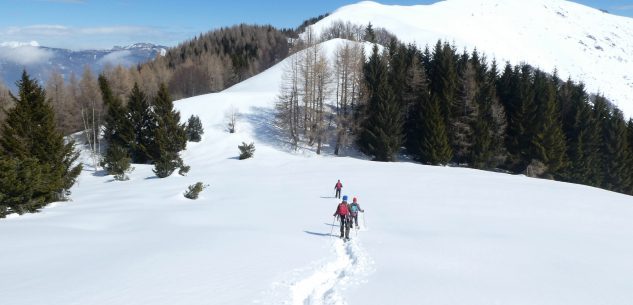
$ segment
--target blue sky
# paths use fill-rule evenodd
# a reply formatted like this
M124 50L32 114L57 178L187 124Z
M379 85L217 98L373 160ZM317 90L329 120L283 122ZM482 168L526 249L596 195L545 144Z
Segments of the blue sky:
M344 5L359 2L355 1L317 0L307 1L278 0L274 1L251 0L221 1L186 0L175 1L123 0L0 0L0 42L11 41L38 41L41 45L74 49L97 48L108 48L114 45L126 45L137 42L148 42L172 46L197 34L219 27L242 23L271 24L278 27L295 27L305 19L332 11ZM575 1L592 7L605 9L615 14L633 17L633 0L579 0ZM428 4L438 1L428 0L379 0L380 3L409 5L414 4Z

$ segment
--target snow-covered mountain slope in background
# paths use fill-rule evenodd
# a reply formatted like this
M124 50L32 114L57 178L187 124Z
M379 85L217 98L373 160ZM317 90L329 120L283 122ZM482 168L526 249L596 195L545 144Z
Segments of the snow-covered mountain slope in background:
M633 19L613 15L569 1L557 0L448 0L429 5L402 6L381 4L368 1L340 8L313 26L317 34L337 20L366 26L370 22L377 27L383 27L405 42L415 43L421 46L428 45L432 48L439 39L454 43L460 51L464 48L471 50L475 47L490 58L495 57L500 65L509 60L513 65L525 62L551 73L556 69L563 80L570 76L573 80L585 82L590 93L602 93L629 116L633 116Z
M123 304L182 305L306 304L365 305L403 304L463 305L518 304L628 305L633 297L633 221L632 197L590 187L468 169L425 166L413 163L381 163L346 157L321 156L288 152L278 131L273 125L273 109L283 70L282 63L223 92L190 98L176 102L184 119L193 114L199 115L206 129L201 143L190 143L182 158L192 167L189 175L157 179L147 165L136 165L130 181L117 182L86 167L73 191L73 201L47 207L41 213L0 220L0 301L13 305ZM347 245L329 234L337 235L337 228L331 226L336 203L333 187L338 178L344 183L343 193L357 198L366 212L360 219L362 228ZM232 106L239 108L240 114L235 135L225 131L224 112ZM196 202L183 198L182 192L197 180L210 185ZM255 141L255 158L237 161L239 143ZM331 53L342 40L324 42L323 47Z
M13 90L15 90L15 83L21 76L24 69L32 76L43 82L47 80L53 70L61 73L67 81L73 72L79 78L82 74L85 65L89 66L94 73L98 73L107 65L113 66L120 65L127 67L148 61L159 55L165 55L167 47L144 43L139 43L124 47L117 46L110 50L84 50L78 51L40 46L37 42L33 41L28 43L10 42L0 43L0 80Z

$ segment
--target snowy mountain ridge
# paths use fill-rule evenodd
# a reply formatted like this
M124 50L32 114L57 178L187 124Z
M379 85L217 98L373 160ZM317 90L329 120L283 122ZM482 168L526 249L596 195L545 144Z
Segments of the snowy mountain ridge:
M148 61L159 55L165 56L167 47L146 43L138 43L123 47L116 46L108 50L72 50L42 46L36 41L29 42L6 42L0 43L0 80L12 89L15 89L15 83L20 77L22 72L25 68L31 75L44 83L53 71L60 72L67 81L71 74L81 75L85 66L89 66L94 73L98 73L107 65L115 66L120 64L127 67Z
M366 1L342 7L312 26L317 35L327 28L334 22L341 21L362 25L371 24L387 29L404 42L433 47L438 39L454 43L458 50L476 48L487 55L489 59L495 58L501 67L507 60L512 64L526 63L551 73L556 69L560 78L584 82L589 93L602 93L628 116L633 116L633 36L633 19L614 15L569 1L556 0L447 0L428 5L385 5L370 1Z

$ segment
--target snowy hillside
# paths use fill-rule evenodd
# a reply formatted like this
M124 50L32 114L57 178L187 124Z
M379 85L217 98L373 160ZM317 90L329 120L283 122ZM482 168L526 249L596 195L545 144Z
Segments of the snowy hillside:
M633 19L609 14L573 2L561 0L448 0L429 5L402 6L388 5L367 1L341 8L313 26L317 34L337 20L366 26L370 21L374 26L385 28L406 42L416 43L421 46L428 44L432 47L440 39L455 43L459 50L465 47L471 50L475 47L502 63L509 61L513 64L525 62L549 72L557 68L561 78L565 79L570 75L574 80L585 82L590 93L603 93L629 116L633 116L633 40Z
M40 213L0 220L0 303L13 305L126 304L178 305L315 304L357 305L528 304L533 305L566 304L629 304L633 297L633 201L631 197L590 187L468 169L425 166L413 163L378 163L350 157L317 156L307 151L300 154L286 151L281 136L271 124L274 104L285 62L221 93L200 96L175 102L185 119L192 114L199 115L206 129L201 143L190 143L182 159L193 168L187 177L155 178L150 166L136 165L130 181L118 182L86 167L73 191L73 201L51 205ZM361 218L361 231L352 233L352 242L344 243L337 238L337 228L331 225L336 204L333 187L337 179L342 179L344 195L357 196L366 213ZM235 135L225 131L224 113L233 105L241 111ZM199 181L210 185L195 202L181 196L187 186ZM255 158L239 162L237 145L243 141L256 143ZM341 40L325 42L323 47L330 53Z

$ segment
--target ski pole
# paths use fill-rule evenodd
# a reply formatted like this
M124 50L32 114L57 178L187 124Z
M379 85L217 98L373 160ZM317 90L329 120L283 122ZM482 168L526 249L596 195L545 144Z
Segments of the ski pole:
M335 225L336 216L334 216L333 219L332 223L331 228L330 236L332 237L333 229Z
M365 212L363 212L363 226L366 230L367 229L365 217Z

